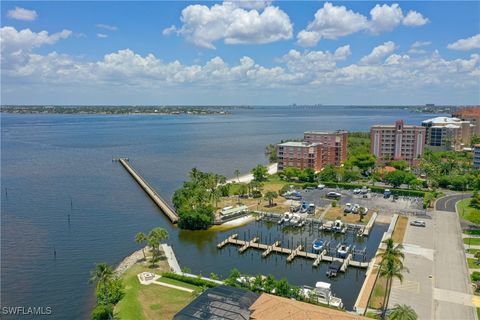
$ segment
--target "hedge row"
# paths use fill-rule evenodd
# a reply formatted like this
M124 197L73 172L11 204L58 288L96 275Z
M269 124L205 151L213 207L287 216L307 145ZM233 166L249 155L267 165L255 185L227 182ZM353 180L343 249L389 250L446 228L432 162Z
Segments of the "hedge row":
M163 275L161 276L172 279L191 284L197 286L201 287L205 286L209 288L213 288L219 285L217 283L206 280L196 277L191 277L171 272L165 272L161 274Z
M372 192L379 193L384 193L385 189L389 189L392 193L392 194L404 196L424 197L426 192L419 190L401 189L397 189L385 187L377 186L373 186L358 184L347 183L337 182L322 182L325 186L330 187L336 188L337 187L345 189L354 189L361 188L364 186L369 187Z

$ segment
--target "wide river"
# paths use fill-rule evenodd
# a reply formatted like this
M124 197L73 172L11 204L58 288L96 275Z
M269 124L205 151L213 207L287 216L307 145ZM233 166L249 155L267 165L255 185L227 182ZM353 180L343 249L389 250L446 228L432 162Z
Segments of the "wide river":
M301 138L304 131L344 129L352 131L368 131L372 124L392 123L399 118L410 124L417 124L434 115L417 113L392 108L336 107L323 106L315 108L287 107L258 107L251 109L236 109L228 116L146 115L23 115L1 114L1 306L48 306L53 309L53 319L87 319L93 303L93 286L88 283L90 271L97 262L106 262L114 265L139 247L134 241L134 234L139 231L146 232L157 226L166 228L180 264L205 275L214 272L226 276L234 266L246 273L270 273L278 277L286 276L291 283L313 285L318 280L324 279L326 265L312 270L311 261L300 259L286 265L284 256L274 256L261 260L260 253L252 250L241 256L233 246L218 251L215 244L233 232L185 232L173 227L120 165L111 161L115 157L129 157L134 165L157 190L168 199L187 177L189 170L193 167L232 176L236 168L245 173L259 163L265 163L264 146L287 138ZM333 284L333 292L342 297L347 308L352 308L365 273L352 269ZM261 233L264 238L278 236L277 227L268 228L265 224L254 223L236 230L240 234ZM385 227L377 225L367 242L378 242ZM297 240L306 235L295 235Z

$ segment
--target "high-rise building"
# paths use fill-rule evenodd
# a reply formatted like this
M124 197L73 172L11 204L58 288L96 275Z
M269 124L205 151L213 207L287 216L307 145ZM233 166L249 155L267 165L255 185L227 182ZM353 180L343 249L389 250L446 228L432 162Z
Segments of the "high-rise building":
M371 153L377 157L378 161L399 160L404 160L413 165L418 164L420 158L423 153L425 141L426 129L421 126L407 125L404 124L403 120L399 120L391 125L375 125L371 127Z
M347 160L347 152L348 136L348 132L339 130L340 131L309 131L304 133L304 141L310 143L321 143L328 148L326 150L327 153L328 163L333 164L339 166Z
M436 117L423 121L422 126L426 128L426 146L435 151L445 151L447 150L460 151L464 148L470 146L473 126L469 121L465 121L457 118L443 117Z
M469 121L471 125L475 126L472 129L472 134L475 134L480 136L480 107L467 107L465 108L461 108L452 113L452 117L458 118L459 119L463 121Z
M474 168L479 169L480 169L480 144L475 144L473 150L474 150L474 154L473 163Z
M278 170L281 171L288 167L293 167L301 169L312 168L315 172L319 172L326 164L335 164L335 149L320 143L296 142L286 142L277 145Z

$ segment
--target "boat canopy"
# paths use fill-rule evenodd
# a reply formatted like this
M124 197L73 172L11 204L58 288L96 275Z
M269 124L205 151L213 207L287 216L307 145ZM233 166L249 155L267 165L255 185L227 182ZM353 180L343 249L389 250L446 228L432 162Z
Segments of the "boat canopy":
M330 283L324 282L319 281L319 282L316 283L316 288L330 289L331 285Z

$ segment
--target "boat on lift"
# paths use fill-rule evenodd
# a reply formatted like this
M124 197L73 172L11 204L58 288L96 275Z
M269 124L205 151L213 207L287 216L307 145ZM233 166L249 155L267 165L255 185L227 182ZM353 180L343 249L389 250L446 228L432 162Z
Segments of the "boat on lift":
M319 303L338 308L343 308L343 304L342 299L333 295L331 291L331 284L327 282L320 282L320 281L316 283L315 288L307 286L303 286L300 290L300 295L307 299L315 299Z
M344 258L348 255L350 249L350 245L349 245L346 243L341 243L338 249L337 248L337 252L339 256L339 257Z
M319 251L323 249L325 245L325 241L322 239L315 239L312 243L313 250L318 252Z

